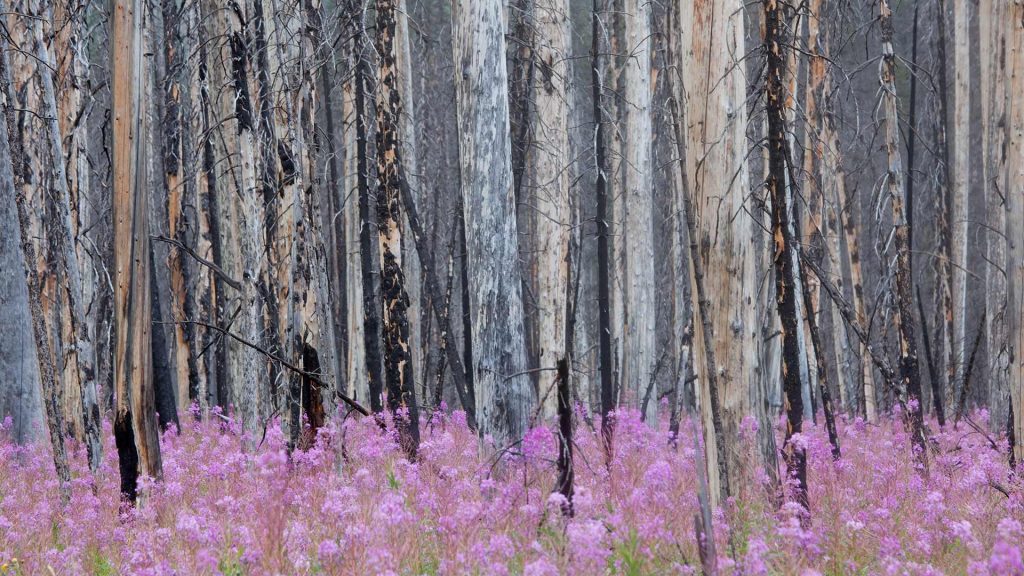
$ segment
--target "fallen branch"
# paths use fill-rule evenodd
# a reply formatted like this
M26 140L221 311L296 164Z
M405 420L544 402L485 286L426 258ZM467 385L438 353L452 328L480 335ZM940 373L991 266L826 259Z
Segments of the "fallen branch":
M234 289L239 290L243 289L241 283L228 275L221 267L197 254L196 252L183 243L175 239L157 235L150 237L151 239L169 244L183 251L201 264L207 267L217 274L221 279Z
M316 374L306 371L298 367L277 355L253 343L246 340L232 332L217 325L197 320L185 320L173 322L160 322L160 324L192 324L211 329L240 343L262 354L268 358L295 373L310 380L322 388L327 388L327 384ZM371 412L356 401L337 389L335 395L362 415L369 416Z

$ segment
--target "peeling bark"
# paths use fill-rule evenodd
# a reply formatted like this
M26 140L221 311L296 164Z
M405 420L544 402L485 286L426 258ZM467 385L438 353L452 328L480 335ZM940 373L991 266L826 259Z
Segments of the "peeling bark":
M130 0L115 0L112 18L112 71L114 163L115 320L116 334L114 363L115 389L115 432L121 469L122 492L130 502L135 503L137 479L141 476L159 479L161 475L161 460L155 410L150 333L150 271L147 199L144 165L147 122L140 109L145 77L142 73L142 6Z

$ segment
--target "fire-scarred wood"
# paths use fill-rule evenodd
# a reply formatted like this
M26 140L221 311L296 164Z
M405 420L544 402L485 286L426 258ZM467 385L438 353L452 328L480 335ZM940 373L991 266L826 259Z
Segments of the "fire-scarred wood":
M396 0L377 0L376 44L379 60L379 74L376 105L377 117L377 173L378 177L377 216L379 246L384 353L384 371L388 394L388 407L393 412L402 445L410 459L415 457L419 441L418 414L409 337L409 297L405 290L405 279L402 266L402 228L400 176L402 153L398 131L398 123L402 113L402 104L396 60Z
M905 415L908 421L917 460L923 466L927 466L926 440L924 433L920 378L913 310L913 292L910 265L909 226L904 208L905 202L904 179L899 140L898 103L895 84L896 58L893 46L893 28L891 11L887 0L880 0L880 24L882 36L882 58L879 71L885 119L885 147L887 159L886 189L890 198L894 230L894 247L896 251L895 288L898 317L901 384L906 393L910 414Z
M807 349L804 339L804 312L801 267L794 185L788 174L791 164L787 128L785 83L788 48L787 17L793 7L784 0L764 0L765 22L764 49L767 61L765 94L768 131L768 172L766 184L772 207L772 233L775 247L774 251L777 305L782 328L782 374L787 421L783 454L787 464L787 473L795 483L793 499L807 509L806 453L803 446L793 440L793 436L801 432L803 417L803 401L801 390L808 383Z
M148 222L148 198L144 168L147 119L141 107L144 80L143 67L142 5L136 0L115 0L112 18L112 65L111 88L113 99L113 173L115 336L114 379L115 403L114 426L122 477L122 493L131 502L135 501L138 476L159 478L162 472L152 373L150 297L150 270Z

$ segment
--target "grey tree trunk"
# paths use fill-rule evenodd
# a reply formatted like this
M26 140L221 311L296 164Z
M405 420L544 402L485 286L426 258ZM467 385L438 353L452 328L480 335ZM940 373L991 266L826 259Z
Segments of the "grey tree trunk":
M1007 69L1005 77L1006 87L1006 104L1008 117L1006 139L1008 150L1006 165L1007 173L1007 186L1006 190L1008 233L1008 264L1007 268L1009 289L1007 313L1007 327L1010 338L1010 356L1011 360L1009 383L1012 401L1013 417L1012 429L1016 440L1013 456L1018 464L1024 461L1024 350L1024 218L1018 217L1024 210L1024 3L1018 2L1008 7L1007 49L1006 53Z
M983 139L983 186L986 202L987 238L985 276L986 337L989 373L988 378L988 405L990 416L990 430L1000 430L1007 420L1009 403L1008 372L1010 362L1006 312L1007 300L1007 278L1005 269L1008 245L1006 236L1008 219L1007 208L1003 193L1007 189L1005 144L1006 100L1006 59L1001 56L1006 48L1006 30L1007 4L994 0L982 0L979 4L979 27L982 44L981 96Z
M517 230L513 197L503 11L502 0L456 0L453 5L453 37L460 152L461 182L465 216L472 334L474 385L479 432L483 437L492 436L497 447L519 439L525 431L535 398L527 370L521 285L517 264Z
M14 118L9 115L13 110L9 92L10 73L5 42L0 42L0 81L2 88L1 96L3 108L0 117L0 185L4 190L0 207L0 300L3 304L0 308L0 376L0 420L8 416L12 418L11 438L18 443L26 443L45 437L43 407L40 392L40 366L34 339L32 319L22 249L22 242L15 197L13 166L8 138L8 122ZM7 4L0 4L5 10Z

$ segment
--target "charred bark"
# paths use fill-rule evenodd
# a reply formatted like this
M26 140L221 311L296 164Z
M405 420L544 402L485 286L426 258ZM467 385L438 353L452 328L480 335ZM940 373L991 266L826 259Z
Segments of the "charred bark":
M596 172L597 280L597 289L601 413L602 417L601 426L607 462L611 463L614 426L612 414L616 407L616 396L613 375L613 361L611 323L611 250L610 242L611 228L608 197L608 167L606 159L606 144L605 125L607 121L604 104L603 72L606 68L603 61L602 30L600 0L593 0L592 13L592 33L591 64L595 133L594 141Z
M395 0L377 0L376 47L379 57L379 80L377 94L377 172L378 176L377 209L383 318L384 364L385 377L388 393L388 407L393 412L402 445L410 459L415 458L419 442L418 413L409 330L409 297L405 289L405 277L402 265L402 229L400 175L403 153L398 132L398 121L402 114L402 101L397 73L395 36L396 22Z
M796 227L797 218L793 187L788 172L791 165L789 143L787 135L784 79L787 73L788 38L785 24L792 7L785 0L764 0L765 20L764 50L767 58L767 74L765 90L768 131L768 174L766 184L772 207L772 228L775 250L776 296L783 337L782 366L787 422L783 452L787 465L787 473L795 483L793 499L808 511L806 467L806 453L804 447L794 441L793 436L801 432L804 406L801 392L809 378L806 362L807 352L803 337L803 281L801 270L799 238Z

